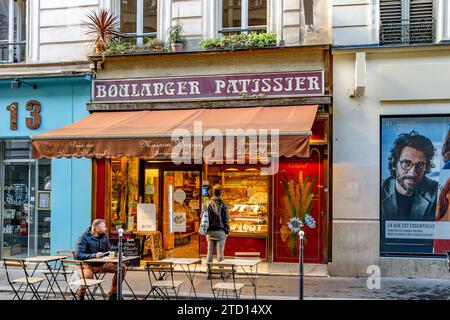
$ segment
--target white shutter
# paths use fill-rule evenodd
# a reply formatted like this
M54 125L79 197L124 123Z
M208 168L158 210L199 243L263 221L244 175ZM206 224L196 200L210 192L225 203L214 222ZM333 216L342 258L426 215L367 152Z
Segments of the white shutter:
M410 0L409 16L410 18L410 43L422 43L433 42L434 34L433 7L433 0Z

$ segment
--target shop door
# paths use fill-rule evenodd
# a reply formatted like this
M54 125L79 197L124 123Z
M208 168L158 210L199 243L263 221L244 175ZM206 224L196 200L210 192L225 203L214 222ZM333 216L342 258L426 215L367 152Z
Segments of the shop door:
M180 170L163 170L162 221L163 244L166 257L190 258L199 256L199 236L198 232L200 219L201 207L200 199L201 195L201 170Z
M287 200L285 191L281 183L285 174L290 177L295 177L297 180L301 172L304 179L308 176L316 180L312 187L312 191L315 195L313 199L311 215L316 220L316 227L312 229L305 226L302 228L305 232L305 244L304 251L306 263L323 263L324 251L324 240L327 233L327 219L326 200L324 191L325 187L324 174L324 162L323 149L319 147L311 147L311 157L304 159L288 159L284 158L280 159L280 164L278 173L274 176L275 198L275 207L273 240L274 244L273 251L273 258L275 262L289 262L298 263L299 253L298 242L292 251L289 246L290 242L290 231L287 225L292 216L287 204Z

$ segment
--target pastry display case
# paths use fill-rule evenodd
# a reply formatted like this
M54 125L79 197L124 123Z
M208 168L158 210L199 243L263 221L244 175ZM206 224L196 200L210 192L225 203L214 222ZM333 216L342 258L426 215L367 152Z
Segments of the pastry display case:
M269 194L270 176L260 174L260 169L244 167L242 168L229 168L222 170L216 171L215 174L209 176L210 182L221 185L223 190L223 199L227 204L229 209L230 223L230 236L245 236L265 238L268 234L269 216Z

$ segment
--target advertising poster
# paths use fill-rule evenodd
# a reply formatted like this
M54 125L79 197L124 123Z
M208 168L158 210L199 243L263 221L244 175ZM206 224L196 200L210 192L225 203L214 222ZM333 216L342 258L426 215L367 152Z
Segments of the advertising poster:
M413 117L382 117L381 122L381 175L380 198L381 252L385 254L443 254L450 249L450 116Z

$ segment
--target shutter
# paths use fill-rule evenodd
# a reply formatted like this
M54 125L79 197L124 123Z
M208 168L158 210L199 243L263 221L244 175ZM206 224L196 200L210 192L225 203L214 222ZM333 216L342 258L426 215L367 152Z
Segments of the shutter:
M402 43L402 0L380 0L380 44L385 44Z
M410 20L410 43L432 43L434 38L434 32L433 9L433 0L410 0L410 8L409 12Z

